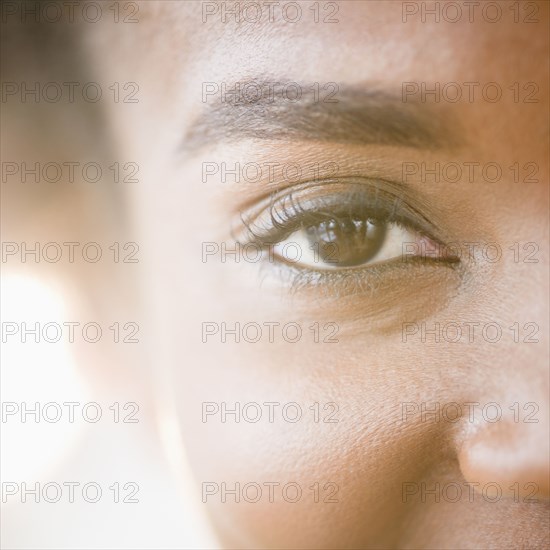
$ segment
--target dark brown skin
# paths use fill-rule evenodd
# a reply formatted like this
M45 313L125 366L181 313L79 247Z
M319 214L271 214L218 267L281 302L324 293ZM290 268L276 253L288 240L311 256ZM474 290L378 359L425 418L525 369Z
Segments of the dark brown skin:
M205 507L225 548L549 548L548 417L548 3L536 1L538 23L513 22L512 2L502 2L503 19L491 25L479 17L454 23L411 16L404 24L402 2L339 2L336 24L314 23L309 2L303 2L303 20L291 25L280 18L263 25L223 23L214 15L203 24L200 2L141 2L141 21L136 27L106 25L88 29L91 61L104 81L140 82L140 103L129 106L112 106L108 114L119 157L139 160L141 180L125 197L142 251L140 292L149 306L140 313L148 321L155 378L166 378L190 462L198 486L197 505ZM278 171L272 181L243 185L214 178L203 184L203 162L222 163L337 163L342 202L354 196L344 178L403 182L403 163L496 163L503 168L499 182L486 181L478 171L470 182L465 169L457 182L412 173L396 196L420 212L438 232L437 236L407 228L410 243L459 243L460 259L442 252L439 261L391 262L392 252L360 279L343 279L338 272L362 267L331 266L331 278L294 280L278 263L221 262L219 255L202 262L203 242L235 244L232 231L240 213L252 211L272 191L293 188ZM337 124L317 128L319 137L300 134L302 112L270 122L257 116L245 136L221 118L216 128L200 125L214 103L201 101L203 84L267 79L305 83L338 82L343 110L349 89L367 96L373 89L396 98L387 111L397 123L418 107L423 127L435 140L364 138L339 131ZM214 335L202 342L203 323L298 322L304 331L300 341L291 345L276 332L272 344L265 335L255 344ZM278 407L274 421L249 422L201 416L204 403L300 403L305 416L296 424L283 420ZM285 501L278 490L254 503L214 494L201 502L202 483L298 483L304 492L299 503ZM479 82L474 101L442 102L400 101L403 82ZM480 323L471 342L464 336L456 344L416 332L403 341L403 327L451 323ZM435 403L480 403L472 420L465 406L456 422L420 418L422 402L432 411ZM457 482L464 490L457 502L427 494L422 502L419 487L431 488ZM314 343L310 325L336 323L338 343ZM513 102L513 83L537 83L537 103ZM498 243L503 258L491 263L478 250L469 257L466 243ZM536 181L515 180L511 165L537 164ZM502 100L492 103L481 97L481 87L493 81L503 89ZM311 406L320 402L321 419L333 410L322 405L336 403L338 422L315 422ZM485 323L498 323L504 332L495 344L480 336ZM499 404L503 419L492 423L480 414L486 403ZM484 498L481 488L492 481L504 491L497 503ZM538 263L526 263L523 243L536 243ZM525 342L527 323L537 323L536 343ZM525 422L526 403L536 403L536 423ZM331 482L337 487L336 503L324 502ZM321 485L321 502L314 502L313 484ZM412 403L410 416L403 422L403 403ZM401 233L393 233L394 245L401 254ZM514 342L513 323L519 323L520 342ZM513 403L519 403L520 422L514 422ZM419 489L403 502L404 487ZM513 243L520 243L520 261L515 261ZM383 188L395 195L394 183Z

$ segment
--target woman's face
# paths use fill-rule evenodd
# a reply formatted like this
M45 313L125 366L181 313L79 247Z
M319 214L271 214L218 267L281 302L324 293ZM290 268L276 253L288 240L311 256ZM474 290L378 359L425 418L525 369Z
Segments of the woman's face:
M139 25L110 25L89 31L103 80L139 83L139 103L114 103L110 114L122 158L140 164L140 183L124 187L141 250L144 299L149 306L147 332L156 372L167 371L186 451L198 484L197 504L206 508L223 543L232 548L464 548L545 547L548 543L548 65L548 6L544 3L436 3L413 2L261 2L244 15L242 2L142 2Z

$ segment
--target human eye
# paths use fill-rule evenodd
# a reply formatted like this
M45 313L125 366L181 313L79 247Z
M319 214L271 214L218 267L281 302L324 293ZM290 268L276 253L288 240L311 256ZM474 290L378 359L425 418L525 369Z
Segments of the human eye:
M241 213L241 231L238 240L243 244L253 244L263 249L271 263L287 270L298 285L342 282L357 284L378 282L395 270L411 269L418 264L444 265L448 267L458 262L457 258L447 252L436 228L419 209L397 193L394 186L383 180L355 177L349 177L300 184L273 193ZM418 253L403 255L405 251L418 250Z
M351 212L342 214L328 213L313 215L309 222L306 218L302 225L289 236L273 246L274 255L282 261L293 262L305 268L333 270L346 268L365 266L402 257L404 243L413 243L422 237L398 223L388 221L367 212Z

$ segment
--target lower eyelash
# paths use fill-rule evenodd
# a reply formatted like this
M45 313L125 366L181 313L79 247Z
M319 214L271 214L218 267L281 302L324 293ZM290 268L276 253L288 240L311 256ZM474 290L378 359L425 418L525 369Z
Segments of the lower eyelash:
M278 277L289 290L292 295L305 290L315 289L325 298L338 298L342 296L357 295L367 296L372 295L387 283L387 279L397 276L403 277L405 269L410 277L411 268L435 267L437 265L457 269L460 261L442 259L413 257L404 262L389 260L368 266L359 267L337 270L315 270L307 268L281 260L276 263L271 262L266 258L260 262L261 271L267 276L275 271Z

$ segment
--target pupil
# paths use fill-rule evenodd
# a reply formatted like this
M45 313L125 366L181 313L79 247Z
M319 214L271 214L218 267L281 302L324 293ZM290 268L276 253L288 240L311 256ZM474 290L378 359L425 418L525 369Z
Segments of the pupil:
M306 234L311 245L317 245L321 259L326 263L341 266L356 266L364 263L373 258L378 252L383 244L386 232L386 225L377 220L348 218L343 220L331 219L306 228Z

